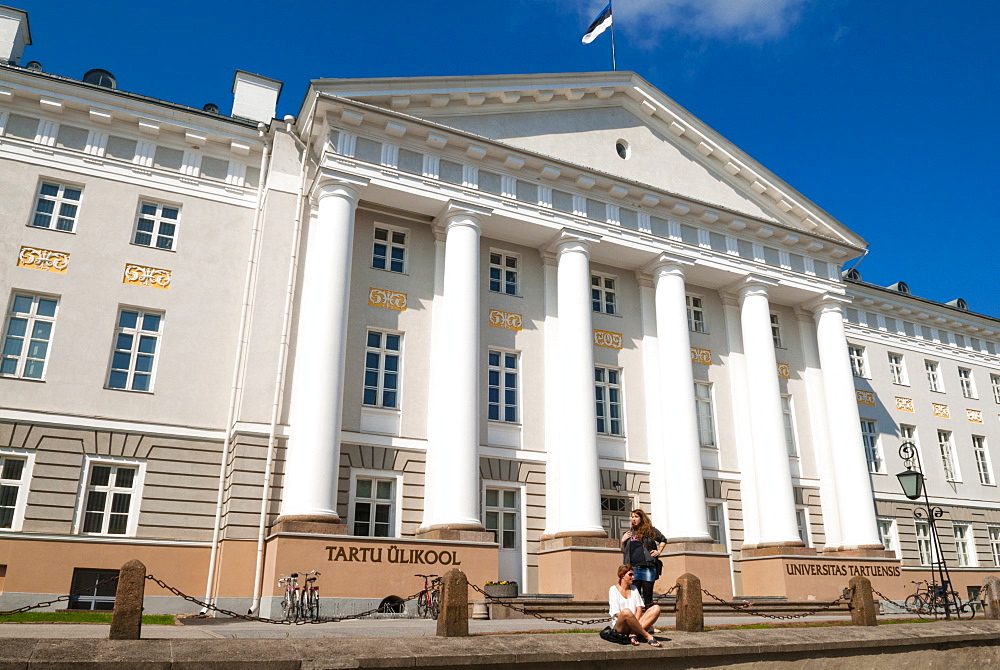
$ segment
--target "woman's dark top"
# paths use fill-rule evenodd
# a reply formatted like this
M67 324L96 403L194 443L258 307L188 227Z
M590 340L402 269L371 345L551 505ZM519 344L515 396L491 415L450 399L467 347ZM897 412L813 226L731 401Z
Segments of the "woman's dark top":
M648 552L655 550L658 544L666 541L663 535L655 527L653 530L653 537L645 537L645 543L633 538L631 530L628 537L623 544L623 557L627 565L638 567L653 567L653 559Z

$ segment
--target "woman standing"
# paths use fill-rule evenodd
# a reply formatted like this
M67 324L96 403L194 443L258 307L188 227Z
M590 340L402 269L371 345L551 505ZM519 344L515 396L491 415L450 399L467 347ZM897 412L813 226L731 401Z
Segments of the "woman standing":
M644 609L638 589L633 585L634 570L623 564L618 570L618 582L609 588L609 612L612 618L612 627L619 632L628 634L632 645L639 645L640 634L648 644L655 647L663 646L649 631L653 626L661 613L661 608L657 605Z
M621 539L623 554L623 562L634 570L634 584L639 590L646 608L653 607L653 586L658 577L656 565L656 559L664 549L666 541L663 535L654 527L645 512L640 509L633 509L630 515L631 529L624 533Z

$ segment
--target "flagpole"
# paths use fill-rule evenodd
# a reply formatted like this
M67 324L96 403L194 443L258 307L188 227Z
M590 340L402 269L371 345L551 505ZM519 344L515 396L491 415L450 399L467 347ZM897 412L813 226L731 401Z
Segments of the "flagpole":
M609 1L609 8L611 8L612 21L611 26L611 43L612 49L613 71L617 70L616 64L615 41L614 37L615 33L613 14L613 9L612 2Z

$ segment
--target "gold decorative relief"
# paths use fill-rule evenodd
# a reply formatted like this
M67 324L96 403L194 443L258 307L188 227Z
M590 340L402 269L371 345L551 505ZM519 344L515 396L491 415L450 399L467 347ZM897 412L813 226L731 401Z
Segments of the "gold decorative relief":
M712 350L695 347L691 347L691 352L692 362L704 365L712 365Z
M492 308L489 312L489 324L493 327L516 331L522 330L522 315L517 313L510 313Z
M896 409L901 411L913 413L914 409L913 401L911 398L899 397L895 398L896 405Z
M933 415L937 417L946 418L950 418L950 413L948 405L933 403L932 405L933 411Z
M980 410L970 409L966 409L967 418L969 422L983 424L982 412Z
M778 378L790 379L790 372L788 364L778 363L777 367Z
M858 404L869 406L876 406L875 394L872 391L856 390L856 399Z
M171 271L134 264L126 263L123 278L123 283L133 285L157 288L164 290L169 290L171 279Z
M67 273L70 253L45 249L22 246L19 252L17 266L57 273Z
M598 346L615 349L623 349L623 343L622 334L618 333L594 329L594 344Z
M368 305L399 311L405 311L407 306L407 294L373 287L369 287Z

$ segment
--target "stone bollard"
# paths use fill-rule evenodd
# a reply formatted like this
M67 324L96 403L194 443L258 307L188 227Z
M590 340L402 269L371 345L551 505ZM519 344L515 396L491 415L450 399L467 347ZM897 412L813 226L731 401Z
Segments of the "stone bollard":
M118 640L136 640L140 639L146 569L145 565L137 560L133 560L121 566L118 582L109 635L109 639Z
M980 598L983 604L984 610L984 617L987 619L996 620L1000 619L1000 578L993 576L989 576L983 580L980 594Z
M469 626L468 619L469 615L468 582L466 575L460 569L452 568L442 578L442 589L439 604L439 610L436 635L444 637L460 637L469 635Z
M851 611L852 625L857 626L877 626L876 609L873 598L872 584L868 578L861 576L855 576L850 581L851 596L849 606Z
M685 573L677 579L676 619L675 628L680 631L693 632L702 632L704 628L704 618L701 583L699 578L690 573Z

